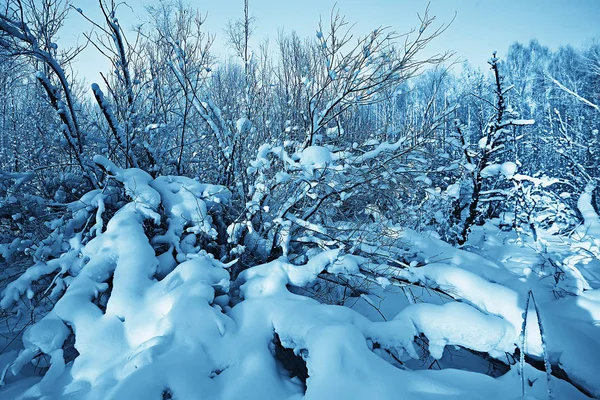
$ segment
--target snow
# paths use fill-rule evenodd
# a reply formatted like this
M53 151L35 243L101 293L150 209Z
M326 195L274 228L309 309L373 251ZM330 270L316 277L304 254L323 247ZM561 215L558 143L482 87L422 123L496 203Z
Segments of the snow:
M434 359L441 359L446 345L457 345L487 353L495 357L501 357L508 353L513 353L515 346L514 328L504 319L484 314L469 305L460 303L448 303L443 305L425 304L415 304L406 308L387 323L380 323L371 338L385 347L391 347L398 346L404 349L415 359L419 358L413 343L413 339L423 333L429 340L428 349ZM458 325L455 321L462 321Z
M367 141L363 146L370 146L377 145L373 150L367 151L360 155L353 157L348 160L348 163L353 164L358 164L374 158L385 152L392 152L396 151L404 145L406 141L406 137L403 137L394 143L384 142L379 143L378 141L374 140Z
M510 125L514 125L521 126L531 125L535 124L535 120L531 119L512 119L510 120L509 121Z
M460 183L455 183L451 185L450 185L446 188L445 193L447 196L452 198L457 199L460 197Z
M238 133L244 133L249 130L251 123L247 118L241 118L236 121L236 129Z
M537 187L548 187L554 184L562 182L557 178L550 178L546 176L543 176L539 178L520 174L515 174L512 177L513 180L518 181L528 181L532 183ZM571 196L567 193L563 193L560 197L566 198L562 195Z
M501 165L500 172L505 178L510 179L514 176L517 170L517 165L513 162L506 162Z
M426 185L428 185L428 186L432 184L432 180L425 175L420 175L416 177L413 180L417 182L422 182Z
M480 174L482 178L488 178L500 175L501 174L504 178L509 179L513 178L517 170L517 165L513 162L506 162L502 164L491 164L487 166L481 170Z
M129 200L104 224L107 196L96 189L70 205L74 219L64 224L74 233L90 219L94 234L85 240L75 234L64 256L35 264L4 290L1 306L6 309L21 299L42 276L57 273L55 281L64 291L47 315L24 330L21 351L1 360L0 398L53 398L64 396L81 399L159 398L170 392L174 398L261 399L339 398L490 399L521 398L521 377L518 365L507 366L508 373L496 379L486 375L472 362L465 362L465 371L453 369L452 351L461 351L473 358L482 353L503 362L518 349L562 368L574 382L596 397L600 394L597 377L600 349L600 281L593 276L594 261L574 255L580 249L594 249L598 217L591 206L591 187L580 196L578 205L585 218L585 236L552 243L550 234L539 232L549 258L562 256L570 296L556 298L556 288L532 239L505 232L490 222L475 228L462 250L444 242L435 234L421 233L388 223L375 203L367 208L398 246L385 264L366 257L386 250L357 240L354 250L324 238L331 233L317 220L302 219L293 212L285 212L273 221L281 228L282 256L242 270L233 281L230 274L234 262L225 264L202 249L202 239L215 240L218 230L212 219L231 201L232 194L223 186L204 184L190 178L171 176L153 177L136 168L122 169L101 156L94 160L122 185ZM296 162L281 148L263 146L254 164L254 173L265 178L270 153L290 168L272 176L279 185L307 173L338 167L343 158L326 147L311 146L298 153ZM297 293L323 284L323 278L346 280L363 291L339 305L327 304ZM246 246L270 246L247 222L233 222L227 229L229 243L238 243L235 254L243 254ZM309 375L305 382L293 376L274 355L275 337L305 364ZM289 260L290 230L300 226L312 234L296 241L319 244L300 259ZM529 398L545 398L547 391L545 373L524 365ZM582 393L564 381L550 377L551 393L559 398L584 398ZM41 380L27 378L27 366L42 355L50 367ZM517 168L513 162L488 166L490 176L514 177ZM78 357L65 363L64 347L73 331ZM441 371L412 369L425 359L439 364ZM535 293L538 311L524 310L528 293ZM161 223L164 233L149 238L146 232ZM454 183L445 193L457 199L460 185ZM524 345L519 341L524 317L527 322ZM294 205L306 192L302 190L287 201ZM375 150L386 152L390 145L379 143ZM539 321L545 330L542 342ZM156 247L168 250L155 254ZM102 306L100 296L109 298Z
M212 220L208 213L208 209L204 198L219 202L226 202L229 197L228 191L222 187L207 188L192 179L183 177L163 176L153 181L150 186L158 193L167 212L169 228L165 234L154 239L158 243L170 243L177 249L178 254L183 254L179 244L179 238L184 231L196 234L203 233L211 237L215 237L217 233L212 224Z
M138 211L158 223L160 216L155 212L160 202L160 195L148 185L153 179L148 173L138 168L122 169L118 167L108 159L102 156L97 155L93 158L95 163L102 166L106 171L113 175L115 179L124 184L127 195L133 199Z
M584 234L592 237L596 240L600 241L600 219L592 205L592 193L596 186L592 184L588 184L578 199L577 206L584 219Z
M326 168L332 164L333 158L331 152L328 148L319 146L310 146L303 150L300 156L300 164L305 171L310 175L313 175L315 170L318 170Z
M483 136L478 142L478 147L481 149L485 149L488 144L488 138L487 136Z
M279 171L277 173L275 178L277 183L285 183L289 181L290 179L290 175L287 173Z
M421 267L413 267L409 270L410 274L408 278L426 282L430 281L443 288L450 288L452 293L474 305L483 311L501 317L512 324L513 330L512 334L515 339L522 322L522 307L519 303L519 294L503 285L493 283L469 271L443 263L432 263Z
M115 84L105 96L99 84L91 84L96 109L69 88L69 80L56 58L59 45L18 18L36 19L37 10L19 14L20 0L6 7L13 17L0 17L1 45L10 54L25 54L24 77L37 59L35 78L45 89L18 91L34 84L26 76L7 86L9 131L1 137L0 218L0 399L451 399L491 399L600 398L600 219L597 204L598 169L594 162L598 129L590 129L598 107L550 77L559 90L545 100L531 91L545 80L503 69L533 50L514 47L505 65L494 54L490 60L495 80L467 69L461 77L427 72L421 69L446 57L419 60L418 51L445 28L424 33L434 18L420 15L421 25L403 37L381 26L354 40L345 18L334 13L316 32L312 45L295 36L281 36L281 63L244 57L245 65L218 65L206 54L212 38L196 35L186 40L195 16L175 7L156 12L152 24L140 32L140 50L149 42L159 63L148 69L142 54L130 54L114 9L103 9L117 58L105 80ZM586 75L580 88L590 93ZM456 117L454 130L448 124L449 115Z

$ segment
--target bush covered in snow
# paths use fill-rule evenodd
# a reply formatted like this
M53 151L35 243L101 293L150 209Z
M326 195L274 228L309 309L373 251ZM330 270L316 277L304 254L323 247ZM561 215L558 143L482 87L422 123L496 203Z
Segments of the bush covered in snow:
M597 213L597 137L584 144L575 129L586 129L599 121L590 102L551 76L561 102L546 120L554 98L539 99L526 82L518 96L502 74L519 80L515 63L526 55L541 53L534 42L529 51L515 44L505 64L493 55L491 79L467 71L460 80L441 67L444 55L419 60L420 51L445 28L432 28L434 20L426 11L419 26L406 37L378 28L352 43L343 17L333 12L330 27L319 26L315 39L303 42L294 35L282 36L277 64L265 53L253 58L247 45L252 23L246 2L245 19L226 28L242 64L215 65L209 52L211 40L202 30L202 17L183 6L165 4L148 9L152 23L141 32L139 48L126 41L113 6L100 2L103 22L88 20L105 34L103 45L115 69L103 85L91 86L96 106L78 94L65 71L70 57L58 54L51 28L41 44L39 21L65 18L67 10L52 2L44 9L11 0L0 14L0 50L7 63L30 61L44 69L32 75L37 86L7 93L20 105L28 99L41 110L26 121L49 134L36 143L0 117L1 127L14 139L23 138L23 149L40 157L28 159L1 140L0 181L0 398L155 399L413 398L424 399L599 398L600 342L600 220ZM546 64L544 71L528 71L534 77L559 73ZM554 155L529 150L555 146ZM438 67L417 77L427 64ZM549 164L571 166L572 173Z

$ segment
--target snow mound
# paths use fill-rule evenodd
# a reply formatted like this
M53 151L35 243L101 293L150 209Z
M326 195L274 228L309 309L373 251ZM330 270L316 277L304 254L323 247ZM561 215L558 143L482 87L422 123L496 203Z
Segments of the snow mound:
M119 168L105 158L94 159L121 185L129 199L103 224L106 195L97 190L82 196L87 205L73 213L72 233L89 221L96 221L88 238L75 234L63 257L37 263L5 289L1 305L6 309L30 293L32 283L54 272L53 291L56 301L51 311L23 331L23 349L11 359L1 358L0 398L40 398L117 399L142 398L275 399L326 398L491 399L522 398L520 368L506 364L507 374L497 379L478 372L445 368L439 371L412 371L407 365L425 360L442 363L456 350L507 361L517 350L560 366L574 383L593 395L600 394L596 376L600 346L597 321L600 316L599 296L595 294L600 283L591 279L573 296L556 299L547 280L538 279L540 258L530 243L517 242L489 225L474 228L472 250L454 248L435 236L387 225L397 244L393 257L406 258L396 263L389 252L390 265L372 262L366 243L358 256L334 241L324 242L291 263L284 247L279 258L244 269L232 281L230 267L203 249L203 244L227 233L214 223L232 196L223 186L202 184L190 178L166 176L153 179L141 170ZM344 282L365 305L379 312L378 321L346 306L327 304L297 293L317 288L323 283ZM312 146L303 151L297 165L282 149L266 146L256 161L256 174L262 174L269 152L304 172L330 168L336 157L326 147ZM543 398L548 389L542 372L523 367L529 382L525 395ZM283 213L277 223L308 227L314 232L326 236L327 229L289 213ZM566 398L584 398L572 385L550 377L551 393ZM407 296L382 311L374 299L391 287ZM40 358L46 358L48 370L41 379L27 379L25 366ZM436 304L418 302L412 290L442 293ZM583 196L579 203L592 229L595 216ZM536 292L538 310L525 309L527 295ZM517 168L499 164L497 174L513 175ZM525 317L527 321L524 346L519 339ZM229 239L243 228L230 224ZM374 144L376 151L385 151L389 144ZM579 262L572 261L572 270L584 269ZM584 279L571 273L570 279ZM559 253L549 244L549 252Z
M321 170L326 168L332 164L333 158L331 151L328 148L320 146L309 146L301 152L300 157L300 164L302 167L308 174L313 175L315 170Z

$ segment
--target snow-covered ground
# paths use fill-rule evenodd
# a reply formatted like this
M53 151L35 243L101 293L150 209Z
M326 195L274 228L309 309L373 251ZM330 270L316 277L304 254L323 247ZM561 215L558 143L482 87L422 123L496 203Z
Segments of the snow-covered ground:
M1 399L333 399L488 399L547 398L574 399L600 395L600 275L598 219L584 194L578 203L586 222L571 237L555 236L540 230L537 239L500 230L493 222L474 228L469 240L461 249L451 246L434 235L391 226L387 227L396 234L398 263L382 264L332 248L312 255L300 266L283 257L245 270L234 280L230 279L230 267L194 245L196 235L217 236L209 210L229 201L229 193L223 188L179 177L152 178L140 169L121 170L104 158L95 159L124 184L131 202L122 206L104 228L101 217L96 218L95 237L83 246L76 235L68 252L54 261L37 265L9 285L3 294L2 307L9 308L30 290L31 283L44 274L55 273L54 291L62 291L50 313L25 329L22 342L2 343L7 350L0 357L2 376ZM328 291L322 277L334 276L365 283L363 292L346 298L343 304L329 304L301 294L304 290L319 294ZM166 234L148 239L144 223L160 221L161 206L168 219ZM103 211L103 198L96 191L86 196L88 216ZM73 332L77 357L65 364L65 343ZM153 243L177 249L178 258L155 254ZM43 376L31 365L41 361L48 367ZM104 307L96 299L103 293L111 295Z

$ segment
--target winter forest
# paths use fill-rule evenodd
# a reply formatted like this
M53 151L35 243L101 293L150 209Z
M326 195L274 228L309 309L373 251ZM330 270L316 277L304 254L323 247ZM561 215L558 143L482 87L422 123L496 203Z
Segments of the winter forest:
M600 397L600 40L552 50L537 40L512 44L504 55L490 47L485 70L459 61L452 52L433 54L427 50L453 23L436 18L434 5L425 6L409 27L377 26L362 33L344 15L343 2L326 15L314 15L314 36L304 38L290 30L256 46L251 40L257 22L252 13L252 0L239 1L237 16L216 33L207 32L200 4L163 0L144 6L145 22L133 30L118 21L127 4L106 0L84 2L93 15L69 0L0 0L0 399L579 399ZM90 47L111 64L96 83L84 80L75 67L83 47ZM61 29L67 19L79 19L86 40L74 48L61 44ZM218 57L212 48L217 35L223 36L232 57Z

